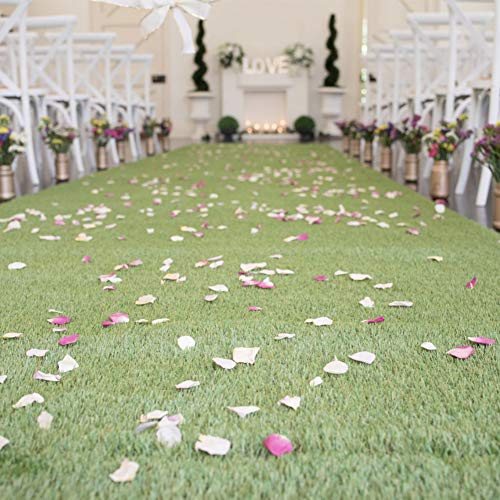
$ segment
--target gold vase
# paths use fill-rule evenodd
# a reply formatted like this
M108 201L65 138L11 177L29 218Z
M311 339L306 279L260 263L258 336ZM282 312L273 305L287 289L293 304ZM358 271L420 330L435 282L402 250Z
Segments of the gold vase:
M440 161L435 161L432 170L430 182L430 195L433 200L442 199L446 200L449 195L449 183L448 166L448 162L443 160L438 160Z
M107 153L106 148L105 146L98 146L97 151L97 170L101 171L109 169L108 168Z
M349 154L350 148L350 141L349 136L342 136L342 152L345 154Z
M2 165L0 168L0 202L8 201L16 197L15 191L14 182L14 173L11 165Z
M55 175L57 183L61 183L68 182L70 177L69 162L69 157L67 153L57 153L55 159Z
M500 231L500 182L495 183L494 197L495 195L495 201L494 218L493 227L498 231Z
M365 142L364 153L364 163L368 165L372 165L373 159L373 145L371 141L367 141Z
M383 172L391 172L392 168L392 152L391 148L386 146L382 146L381 148L380 159L380 170Z
M418 182L419 160L417 154L407 153L405 160L405 181L409 183L414 183Z
M170 146L169 137L170 136L164 136L166 135L162 136L162 148L163 152L168 152L170 149L169 144Z
M155 151L154 138L152 137L147 137L146 142L146 152L147 156L153 156L155 155Z
M360 158L360 139L351 138L350 143L350 155L354 158Z
M118 141L117 144L117 151L120 163L124 163L125 161L126 154L125 147L125 142L124 140L122 141Z

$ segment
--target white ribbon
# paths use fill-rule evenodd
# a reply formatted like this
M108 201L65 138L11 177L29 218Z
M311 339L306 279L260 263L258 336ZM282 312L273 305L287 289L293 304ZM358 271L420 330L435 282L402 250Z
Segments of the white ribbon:
M206 20L210 12L211 5L207 1L197 0L93 0L93 1L106 3L122 7L127 7L141 9L146 9L151 11L142 19L141 24L143 35L147 37L161 26L164 22L170 10L171 10L180 32L183 42L183 53L188 54L194 54L195 50L191 28L186 20L185 13L202 20Z

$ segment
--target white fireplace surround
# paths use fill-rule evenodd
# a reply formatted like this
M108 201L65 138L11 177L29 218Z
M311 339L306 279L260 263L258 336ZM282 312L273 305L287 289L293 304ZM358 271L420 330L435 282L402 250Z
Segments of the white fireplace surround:
M247 119L254 123L253 116L266 117L269 111L268 123L276 123L284 119L288 125L293 127L294 122L300 115L309 114L309 77L307 72L303 71L297 74L246 74L230 69L224 69L222 73L222 116L230 115L235 117L243 128ZM251 106L260 108L254 109L251 115L247 115L246 98L251 97ZM269 104L274 95L279 100L274 107ZM260 102L258 98L259 93L265 96ZM285 106L283 111L283 97L278 94L283 94ZM278 110L280 115L284 113L284 116L277 116ZM265 123L267 119L263 119L261 123Z

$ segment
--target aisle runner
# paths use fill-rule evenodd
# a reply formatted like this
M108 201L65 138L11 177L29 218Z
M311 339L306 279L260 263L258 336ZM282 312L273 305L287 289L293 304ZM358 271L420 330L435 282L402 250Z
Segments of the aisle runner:
M452 212L438 214L431 202L324 146L195 146L99 174L0 206L1 349L0 382L2 497L26 497L35 486L40 497L75 495L81 498L118 495L116 482L133 482L122 489L131 498L146 494L189 497L278 496L324 497L335 490L340 497L374 490L387 497L406 491L433 496L436 488L453 496L491 492L495 475L494 463L484 453L492 444L493 389L498 377L494 340L498 332L498 236ZM464 465L479 462L481 470L472 476Z

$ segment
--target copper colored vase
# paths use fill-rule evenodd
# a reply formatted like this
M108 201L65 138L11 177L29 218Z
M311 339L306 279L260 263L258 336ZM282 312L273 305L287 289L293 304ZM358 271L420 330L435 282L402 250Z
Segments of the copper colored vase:
M351 139L350 142L350 155L354 158L360 158L360 139Z
M170 145L169 136L162 136L162 148L163 152L168 152L170 148L169 145Z
M371 141L367 141L366 143L365 141L364 154L364 163L368 165L371 165L373 161L373 145Z
M418 154L406 154L405 163L405 181L409 183L414 183L418 182L418 175L419 165Z
M120 163L124 163L125 161L126 152L125 151L125 141L118 141L117 144L117 150Z
M2 165L0 168L0 202L8 201L15 198L14 175L11 165Z
M101 171L106 170L108 169L107 154L106 147L100 145L97 149L97 170Z
M342 151L344 154L348 154L350 149L350 141L349 136L343 136L342 139Z
M392 169L392 152L391 148L386 146L382 146L381 148L380 159L380 170L383 172L390 172Z
M147 156L154 156L155 154L155 150L154 141L153 137L147 137L146 142L146 152Z
M446 200L449 195L449 186L448 163L447 161L439 160L440 161L435 161L432 170L430 182L430 195L433 200L442 199Z
M500 231L500 182L495 183L494 197L495 195L495 205L494 218L493 227L498 231Z
M57 153L55 160L55 174L57 183L61 183L68 182L70 177L69 162L69 158L67 153Z

